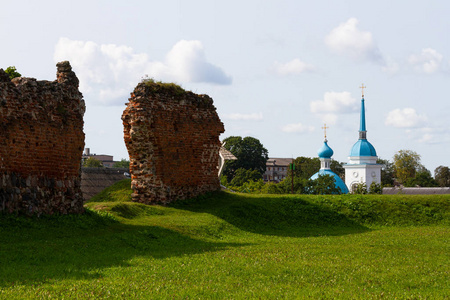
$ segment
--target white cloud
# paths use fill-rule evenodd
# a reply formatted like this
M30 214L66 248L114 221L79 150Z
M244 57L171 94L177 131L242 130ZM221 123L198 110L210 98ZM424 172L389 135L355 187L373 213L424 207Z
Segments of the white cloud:
M146 53L135 53L131 47L121 45L109 44L100 45L90 41L76 41L61 37L55 47L54 61L69 60L80 81L80 89L84 94L88 94L91 100L103 104L123 104L132 90L144 75L165 81L186 82L204 82L216 84L230 84L232 79L219 68L206 61L204 49L200 41L191 41L181 40L170 50L163 62L151 61Z
M231 84L231 78L224 73L221 68L217 67L206 61L205 53L201 41L194 41L180 40L171 50L167 56L167 63L170 73L180 81L189 82L207 82L221 84Z
M288 124L284 126L283 126L281 130L284 132L291 133L297 133L312 132L314 131L314 127L312 126L303 125L302 123L298 123L294 124Z
M392 58L388 57L388 58L384 60L384 64L382 67L382 71L384 72L392 75L397 73L398 72L400 68L398 63L393 60Z
M358 103L356 99L351 96L350 92L325 92L323 100L311 101L310 106L311 112L316 113L352 113L358 111Z
M417 128L409 129L405 130L406 133L408 138L416 141L423 144L437 144L441 143L440 139L442 138L442 134L441 130L437 128L428 127L425 127L421 128Z
M378 48L375 43L371 32L360 30L357 26L359 22L356 18L351 18L332 30L325 38L325 44L333 51L339 54L348 56L357 60L368 60L378 62L383 62L383 59Z
M416 70L424 72L428 74L434 73L438 71L442 68L443 55L439 53L435 50L431 48L427 48L422 50L421 54L416 54L410 55L408 61Z
M315 71L315 67L311 64L308 64L304 62L297 58L287 63L279 63L278 61L274 62L273 66L272 68L275 73L282 76L291 75L295 75L300 74L306 72L311 72Z
M358 112L358 101L351 96L350 92L325 92L323 100L312 101L310 104L310 108L311 112L316 114L321 118L323 122L330 124L336 124L339 114L344 114Z
M330 124L332 125L336 124L338 119L338 115L330 113L326 114L318 114L322 121L322 123Z
M389 112L387 116L385 121L385 125L400 128L413 128L421 126L427 121L427 117L425 115L421 115L417 114L416 110L412 108L406 108L402 109L396 109Z
M434 135L429 133L425 133L419 141L421 143L433 143L434 139Z
M413 134L413 138L417 139L420 143L431 145L434 144L434 145L439 144L446 144L450 142L450 139L449 128L442 127L429 127L417 128Z
M236 113L228 114L224 115L224 119L234 120L245 121L262 121L263 119L263 115L260 111L260 113L254 113L246 114Z

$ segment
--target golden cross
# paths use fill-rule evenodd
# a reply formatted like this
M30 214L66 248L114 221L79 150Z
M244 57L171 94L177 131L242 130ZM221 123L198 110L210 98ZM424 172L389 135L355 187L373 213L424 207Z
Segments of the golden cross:
M326 124L324 124L324 126L321 128L324 129L324 134L326 140L327 135L326 137L326 130L330 128L326 126Z
M360 88L362 89L362 97L364 97L364 90L366 87L366 85L365 87L363 83Z

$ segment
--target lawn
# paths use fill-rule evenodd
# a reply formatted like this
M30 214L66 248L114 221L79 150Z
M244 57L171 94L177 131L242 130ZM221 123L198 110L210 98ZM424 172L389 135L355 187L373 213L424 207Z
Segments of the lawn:
M220 299L278 298L345 299L450 299L450 196L357 196L353 195L331 196L286 195L282 196L236 194L221 192L178 203L169 207L150 206L129 202L129 182L121 182L86 203L87 213L81 216L58 216L35 218L0 215L0 299L56 298L191 299L205 298Z

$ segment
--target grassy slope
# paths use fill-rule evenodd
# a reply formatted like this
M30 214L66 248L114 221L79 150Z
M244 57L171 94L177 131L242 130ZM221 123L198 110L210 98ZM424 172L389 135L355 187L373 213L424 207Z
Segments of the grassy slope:
M413 298L426 297L434 299L448 297L450 213L449 196L418 197L392 196L254 196L236 194L218 193L179 203L171 207L149 206L129 202L129 181L124 181L106 190L91 200L87 214L82 216L66 216L32 219L0 216L0 299L39 297L76 298L97 297L140 298L293 298L297 297L326 298L379 298L384 297Z

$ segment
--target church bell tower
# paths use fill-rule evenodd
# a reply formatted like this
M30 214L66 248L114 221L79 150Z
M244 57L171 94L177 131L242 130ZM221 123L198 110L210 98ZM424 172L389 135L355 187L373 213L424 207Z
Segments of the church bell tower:
M365 117L365 107L364 90L365 86L361 85L362 92L361 107L360 120L359 139L353 146L350 152L349 161L344 167L345 169L345 183L349 191L353 191L356 185L360 183L365 183L368 190L373 182L380 184L381 182L381 165L376 163L378 157L375 149L367 139L367 135Z

